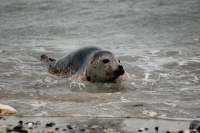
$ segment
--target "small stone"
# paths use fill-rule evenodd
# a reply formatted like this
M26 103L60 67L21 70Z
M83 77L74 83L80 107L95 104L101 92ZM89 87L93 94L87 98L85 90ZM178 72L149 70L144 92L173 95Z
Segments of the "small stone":
M144 131L146 129L144 128L140 128L140 130Z
M198 120L193 120L190 124L189 129L196 129L199 133L200 131L200 121Z
M37 123L33 123L36 125L41 125L40 121L35 122Z
M47 122L46 127L52 127L52 126L49 122L48 124Z
M158 131L159 127L155 127L155 130Z
M0 121L1 119L6 120L5 118L0 116Z
M0 126L0 129L9 129L8 126Z
M68 130L69 129L74 129L70 126L72 125L67 125Z
M71 125L67 125L67 128L71 128Z
M196 130L190 130L190 133L200 133Z
M5 130L8 132L12 132L14 130L7 129L9 130Z
M85 131L85 129L80 129L80 131Z
M138 130L138 132L142 132L142 130Z
M67 131L67 129L63 129L63 131Z
M184 131L182 130L179 131L179 132L176 133L184 133Z
M47 127L51 127L55 125L55 123L53 122L49 122L51 123L47 123L46 126Z
M24 124L28 124L26 125L30 124L34 125L36 123L32 122L27 122Z
M57 124L53 122L52 122L48 123L52 125L53 126Z
M107 130L108 132L112 132L114 130L112 128L108 128Z
M28 133L28 131L26 130L12 130L15 131L23 133Z
M28 127L32 127L34 123L28 123Z
M145 128L145 130L148 130L148 128Z
M59 128L55 128L55 130L59 130Z
M44 133L53 133L53 131L51 130L49 130Z
M32 127L28 127L28 129L33 130L33 128Z

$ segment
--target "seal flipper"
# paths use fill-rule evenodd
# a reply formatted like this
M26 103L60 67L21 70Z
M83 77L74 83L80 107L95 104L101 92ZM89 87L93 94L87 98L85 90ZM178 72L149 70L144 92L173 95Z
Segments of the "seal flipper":
M41 56L41 61L46 62L55 62L56 60L48 57L47 55L43 54Z

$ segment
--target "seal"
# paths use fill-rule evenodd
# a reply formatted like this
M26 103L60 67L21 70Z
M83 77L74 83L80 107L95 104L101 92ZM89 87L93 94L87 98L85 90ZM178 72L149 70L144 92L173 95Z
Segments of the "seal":
M73 52L62 57L58 60L57 60L50 58L46 55L45 54L41 55L41 60L49 63L49 72L55 75L62 76L62 77L71 78L72 80L79 81L103 82L118 82L127 80L131 80L131 76L125 71L123 67L120 63L120 61L114 54L109 51L105 51L98 47L92 46L88 46L79 49Z

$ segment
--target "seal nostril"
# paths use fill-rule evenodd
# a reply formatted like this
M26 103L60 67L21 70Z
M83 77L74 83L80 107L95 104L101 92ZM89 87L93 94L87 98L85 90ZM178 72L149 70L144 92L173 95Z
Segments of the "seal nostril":
M119 75L123 75L125 71L124 70L122 65L119 65L118 68Z
M123 66L121 65L118 66L118 67L121 72L123 70Z

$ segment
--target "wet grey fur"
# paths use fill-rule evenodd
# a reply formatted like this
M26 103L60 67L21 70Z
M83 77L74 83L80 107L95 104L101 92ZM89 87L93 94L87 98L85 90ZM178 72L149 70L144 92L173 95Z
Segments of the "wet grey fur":
M50 65L50 67L49 71L55 74L57 70L59 75L60 72L62 77L68 77L74 74L82 73L90 60L89 59L93 56L95 52L102 51L102 49L97 47L89 46L77 50L69 54L64 56L58 60L54 63Z

